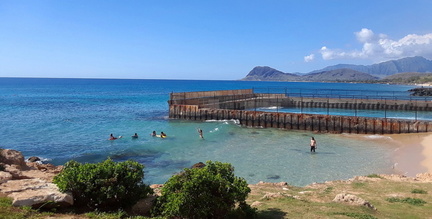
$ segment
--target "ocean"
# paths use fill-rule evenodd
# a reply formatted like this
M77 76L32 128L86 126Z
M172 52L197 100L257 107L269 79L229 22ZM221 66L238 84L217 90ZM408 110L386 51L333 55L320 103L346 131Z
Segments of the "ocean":
M82 162L101 162L109 157L115 161L135 160L145 165L145 182L149 184L163 183L174 174L196 163L211 160L231 163L234 167L236 175L244 178L251 184L261 181L272 182L285 181L292 185L302 186L315 182L350 178L354 176L376 173L394 173L393 153L398 149L391 137L375 135L333 134L319 134L303 131L299 131L240 127L237 121L191 121L168 119L168 101L170 92L200 91L282 87L293 89L323 89L367 90L381 92L405 92L414 86L396 85L333 83L235 81L161 80L91 79L4 78L0 78L0 147L21 151L25 157L37 156L52 164L61 165L70 160ZM318 143L317 153L311 154L309 150L310 136L314 136ZM169 136L165 139L150 136L151 131L164 132ZM108 140L110 134L123 137L113 141ZM203 129L204 139L199 138L197 128ZM138 139L130 138L134 133L139 135Z

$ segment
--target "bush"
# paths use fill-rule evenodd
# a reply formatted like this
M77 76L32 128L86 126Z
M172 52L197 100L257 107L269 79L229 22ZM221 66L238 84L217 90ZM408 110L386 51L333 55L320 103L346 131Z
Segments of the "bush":
M381 178L382 180L382 177L377 174L369 174L371 175L367 175L367 177L372 178Z
M406 203L417 206L422 206L427 203L424 200L416 198L409 198L400 199L402 198L391 197L386 199L387 201L392 203L397 202Z
M335 212L337 213L333 213L333 215L343 215L349 217L360 219L377 219L377 218L371 215L367 214L358 213L344 212Z
M411 193L416 194L427 194L427 191L420 189L413 189L411 192Z
M142 182L144 175L143 170L144 166L134 161L128 161L116 163L109 159L100 163L92 164L82 164L75 161L70 161L66 163L62 172L54 178L53 182L59 187L60 191L72 193L74 200L74 205L79 206L86 206L92 209L107 210L114 210L131 206L136 203L140 198L145 198L152 190Z
M243 178L235 177L233 172L234 168L228 163L215 162L207 161L205 166L201 168L186 169L181 173L172 177L167 181L162 189L162 195L158 198L156 208L154 212L155 215L161 215L166 217L183 218L253 218L256 214L256 210L248 205L245 201L250 190L247 183Z

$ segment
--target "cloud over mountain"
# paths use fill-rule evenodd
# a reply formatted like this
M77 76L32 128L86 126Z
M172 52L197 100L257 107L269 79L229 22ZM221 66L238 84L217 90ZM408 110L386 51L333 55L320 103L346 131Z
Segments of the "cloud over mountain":
M359 32L355 32L356 39L362 44L361 50L352 50L346 51L343 49L335 49L324 46L318 52L324 60L339 59L369 59L373 61L386 61L391 59L395 59L413 56L422 56L431 59L432 57L432 33L422 35L412 34L407 35L400 39L396 40L390 39L386 34L376 34L371 30L363 27ZM310 57L314 57L314 53L304 57L306 62L313 61Z

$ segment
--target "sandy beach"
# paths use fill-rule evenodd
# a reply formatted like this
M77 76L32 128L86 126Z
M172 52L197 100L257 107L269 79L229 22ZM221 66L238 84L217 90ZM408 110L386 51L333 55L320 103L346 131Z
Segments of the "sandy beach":
M389 135L394 141L398 146L395 150L394 156L395 162L394 167L395 171L401 174L412 177L419 173L425 173L427 172L432 173L432 133L415 133L413 134L407 134Z

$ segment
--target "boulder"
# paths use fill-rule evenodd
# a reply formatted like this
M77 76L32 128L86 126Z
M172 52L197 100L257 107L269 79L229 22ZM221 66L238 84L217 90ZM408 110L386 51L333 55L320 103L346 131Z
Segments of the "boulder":
M8 172L0 171L0 184L12 179L12 174L11 174Z
M21 179L26 178L22 176L22 174L21 167L17 165L13 164L11 165L7 164L3 167L5 167L5 171L11 174L12 175L12 179Z
M202 168L206 166L204 163L200 162L195 164L191 167L191 169L196 168Z
M281 198L285 196L285 195L279 192L275 193L267 193L261 198L264 199L268 199Z
M376 210L377 210L374 206L367 201L354 195L342 193L337 195L336 196L333 200L333 202L338 202L347 203L352 205L365 206L371 209Z
M63 166L55 166L51 164L41 164L36 162L32 163L33 162L28 162L27 165L28 165L30 170L26 171L24 171L20 174L24 177L29 178L38 178L43 179L51 183L54 177L55 176L60 173L63 168Z
M417 174L415 180L425 182L432 182L432 173L419 173L421 174Z
M150 195L150 196L144 199L139 200L131 209L131 212L136 215L146 215L150 216L150 211L153 207L155 203L155 201L157 197L156 195Z
M38 157L33 156L29 158L26 160L29 162L35 162L40 161L42 160Z
M164 185L165 184L153 184L149 186L151 187L149 188L153 189L154 194L158 196L161 196L162 194L162 189Z
M27 168L26 163L24 160L24 157L21 152L15 150L7 149L1 149L0 152L0 163L2 163L12 165L16 165L20 170L24 170Z
M73 205L73 197L69 194L60 192L55 184L47 182L43 180L39 179L23 179L19 180L10 180L0 185L0 192L4 193L9 197L13 199L12 206L30 206L35 208L44 207L48 208L53 207L64 207Z

